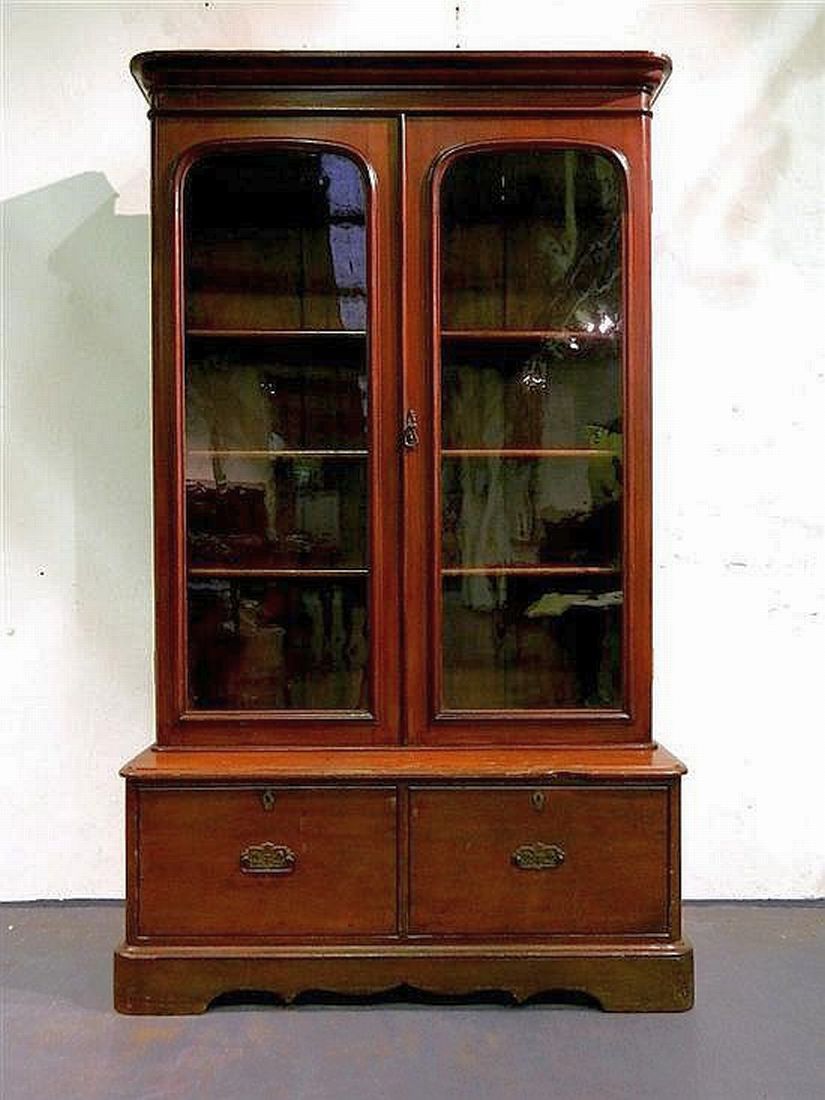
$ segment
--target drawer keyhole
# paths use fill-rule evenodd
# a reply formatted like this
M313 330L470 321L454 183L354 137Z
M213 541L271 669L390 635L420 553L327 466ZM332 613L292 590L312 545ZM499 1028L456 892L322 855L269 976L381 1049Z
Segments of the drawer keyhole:
M533 807L537 812L541 812L545 808L546 802L546 794L542 791L535 791L530 795L530 800Z
M261 793L261 802L264 810L269 811L273 810L276 799L276 795L274 789L268 788Z

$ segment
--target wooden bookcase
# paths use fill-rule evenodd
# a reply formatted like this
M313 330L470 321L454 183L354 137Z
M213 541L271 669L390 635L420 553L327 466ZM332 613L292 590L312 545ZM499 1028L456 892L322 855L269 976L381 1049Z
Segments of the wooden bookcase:
M649 132L652 102L670 70L668 58L646 53L394 54L145 53L131 67L150 105L153 134L153 306L157 744L127 765L127 931L115 957L115 1006L129 1013L199 1012L224 992L271 992L288 1000L308 990L368 993L406 985L441 994L503 989L519 1000L551 990L589 994L608 1010L684 1010L692 1004L692 953L680 927L679 762L651 739L650 259Z

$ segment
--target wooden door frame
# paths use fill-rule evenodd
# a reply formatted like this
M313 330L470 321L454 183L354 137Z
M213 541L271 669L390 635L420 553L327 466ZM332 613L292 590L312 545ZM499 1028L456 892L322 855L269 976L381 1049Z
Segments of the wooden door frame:
M153 119L153 376L157 746L162 747L377 745L396 742L399 728L400 670L399 633L400 589L395 561L399 539L398 398L395 364L399 361L397 269L399 244L395 214L399 204L397 120L387 115L360 119L305 116L251 119L160 117ZM186 600L186 564L184 438L183 188L188 169L202 156L222 150L276 147L326 150L351 156L361 169L367 191L368 351L371 373L370 410L370 620L371 715L317 711L192 711L187 705Z
M420 447L405 456L404 475L405 741L429 745L639 743L650 742L651 626L650 305L649 118L641 112L635 116L574 118L413 117L404 126L404 326L404 406L419 410ZM438 253L437 188L447 166L457 155L490 147L504 151L516 148L586 148L604 153L622 165L626 191L623 242L623 299L624 325L622 386L625 447L623 467L623 586L625 595L622 620L624 706L620 710L484 711L436 713L439 610L434 543L438 536L437 487L439 385L436 376L438 307L436 299Z

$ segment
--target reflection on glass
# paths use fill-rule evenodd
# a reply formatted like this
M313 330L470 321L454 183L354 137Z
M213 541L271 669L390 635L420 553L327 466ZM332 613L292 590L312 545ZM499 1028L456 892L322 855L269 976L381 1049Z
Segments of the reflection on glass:
M186 376L186 424L188 447L198 450L231 450L355 449L367 447L367 379L364 341L356 336L260 340L190 339Z
M195 709L327 710L368 711L365 579L359 578L280 579L276 581L193 578L189 584L189 704Z
M363 330L366 326L366 291L365 190L360 171L353 161L341 155L282 149L267 153L221 153L198 160L187 176L187 320L190 327L221 328L319 329Z
M190 564L233 564L247 568L328 568L332 566L363 567L367 565L366 465L363 459L318 458L287 458L280 460L190 456L187 480L187 522Z
M567 564L610 567L618 564L620 537L620 461L606 452L604 458L567 457L548 459L481 457L442 460L442 562L445 567L465 566Z
M621 285L619 257L622 199L619 172L609 157L575 149L539 152L476 153L454 161L445 176L442 195L442 326L446 329L570 329L606 335L618 328Z
M509 576L475 575L443 579L443 704L447 710L537 710L563 708L610 708L620 705L621 592L616 586L617 578Z
M541 151L478 152L455 159L444 174L441 199L441 430L442 706L448 710L614 708L621 706L622 398L621 236L623 193L618 168L608 156L573 148Z
M366 192L360 169L346 156L272 145L265 152L222 152L198 161L188 173L184 197L186 350L185 379L189 701L194 710L369 711L369 685L367 656L369 464L367 318Z
M442 349L443 406L442 419L443 444L444 448L620 448L621 417L620 358L616 344L580 342L578 349L571 349L568 341L444 341Z

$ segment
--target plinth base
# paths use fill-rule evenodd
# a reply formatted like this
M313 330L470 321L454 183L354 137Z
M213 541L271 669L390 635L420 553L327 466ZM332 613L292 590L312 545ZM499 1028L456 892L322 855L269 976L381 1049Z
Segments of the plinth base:
M160 1015L203 1013L215 999L225 994L271 994L289 1004L301 993L316 992L369 996L404 987L435 995L459 995L502 990L519 1003L540 994L567 993L584 994L595 999L606 1012L673 1012L689 1010L693 1003L693 955L691 945L684 940L673 943L649 945L610 945L350 946L270 948L224 948L120 946L115 955L115 1006L121 1013Z

